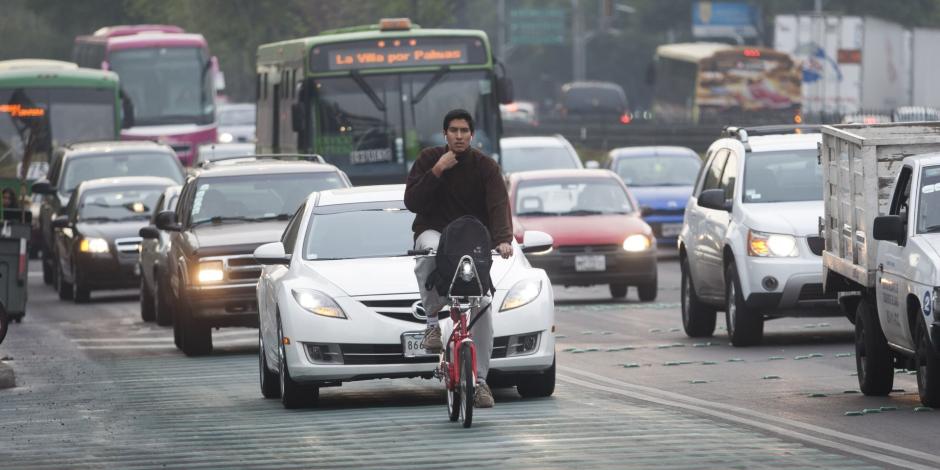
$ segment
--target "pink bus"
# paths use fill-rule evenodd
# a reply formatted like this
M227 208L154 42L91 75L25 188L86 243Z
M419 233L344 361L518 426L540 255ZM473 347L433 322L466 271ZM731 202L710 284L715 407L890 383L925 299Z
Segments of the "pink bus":
M122 131L121 138L129 140L155 140L172 146L184 165L192 165L198 145L217 141L217 131L214 77L217 71L217 60L209 54L207 42L202 35L187 33L177 26L163 25L121 25L101 28L91 35L76 37L72 60L83 67L99 68L116 72L119 76L122 93L129 98L133 108L133 126Z

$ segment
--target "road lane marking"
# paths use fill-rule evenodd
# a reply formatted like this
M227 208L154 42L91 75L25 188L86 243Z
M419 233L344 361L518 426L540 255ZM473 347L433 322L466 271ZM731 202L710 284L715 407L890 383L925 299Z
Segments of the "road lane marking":
M773 432L793 437L894 465L918 469L935 469L940 463L940 457L915 450L845 433L822 427L726 404L707 401L672 392L645 386L628 383L592 373L563 366L558 366L559 371L622 387L614 388L563 375L558 376L562 381L659 404L691 410ZM931 462L935 464L927 466L813 436L766 423L773 422L851 442ZM728 411L756 418L760 421L728 414Z
M172 339L168 339L164 344L119 344L97 345L77 345L75 349L84 350L101 350L142 349L176 349ZM244 346L255 345L257 340L253 339L244 339L246 340L213 341L213 347L240 346ZM116 343L120 343L120 341L113 341Z

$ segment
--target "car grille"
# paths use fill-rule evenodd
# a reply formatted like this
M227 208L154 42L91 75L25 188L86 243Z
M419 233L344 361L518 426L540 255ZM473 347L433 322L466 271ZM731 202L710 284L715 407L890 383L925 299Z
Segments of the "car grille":
M807 242L811 251L814 255L821 256L825 246L824 239L818 236L807 236Z
M799 301L810 300L829 300L837 298L835 294L826 294L823 289L823 285L820 283L804 284L800 291L798 299Z
M378 314L399 320L423 324L426 322L426 316L419 314L417 317L413 312L413 305L420 300L413 297L413 299L377 300L365 299L357 300ZM441 318L446 317L448 313L445 311L438 315Z
M431 363L438 362L438 356L433 356L409 358L404 358L401 344L340 344L339 346L342 353L343 363L347 365L424 363Z
M574 245L560 246L556 249L559 253L566 254L595 253L610 253L619 252L622 246L615 244L611 244L609 245Z
M220 256L201 258L199 262L214 261L222 260L223 265L224 279L229 282L235 282L237 283L249 281L255 281L260 278L262 266L255 261L253 254L245 254L243 255Z
M119 238L115 240L115 245L118 252L126 254L129 253L139 253L142 241L142 237L129 237L125 238Z

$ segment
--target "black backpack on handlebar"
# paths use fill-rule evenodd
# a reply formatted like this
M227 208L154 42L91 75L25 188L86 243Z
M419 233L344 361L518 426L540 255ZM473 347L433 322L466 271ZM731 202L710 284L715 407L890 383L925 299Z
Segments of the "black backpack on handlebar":
M441 235L435 258L436 269L428 279L425 289L435 288L439 295L446 297L449 291L452 296L480 296L493 291L490 273L492 262L490 235L485 225L476 218L468 215L456 219L446 226ZM472 279L468 282L463 280L459 276L455 278L461 258L466 255L471 255L480 279L478 284L476 279ZM483 291L479 292L482 284ZM453 280L453 288L450 287Z

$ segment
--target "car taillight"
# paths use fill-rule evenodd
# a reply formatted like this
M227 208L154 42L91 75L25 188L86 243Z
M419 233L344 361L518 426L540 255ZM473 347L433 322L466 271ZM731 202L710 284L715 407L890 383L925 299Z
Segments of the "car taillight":
M627 113L623 113L620 118L620 122L623 124L628 124L632 121L631 116Z

